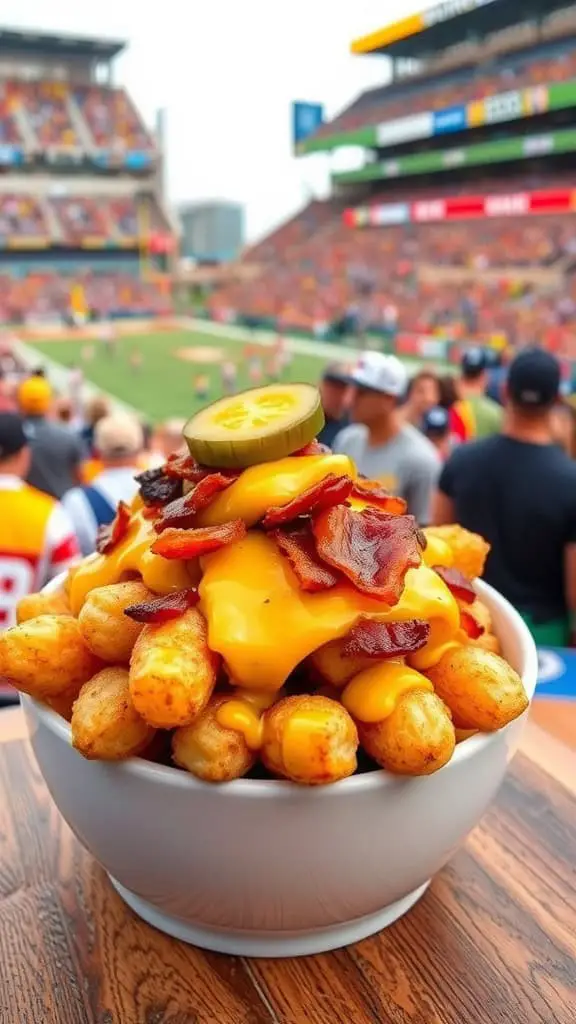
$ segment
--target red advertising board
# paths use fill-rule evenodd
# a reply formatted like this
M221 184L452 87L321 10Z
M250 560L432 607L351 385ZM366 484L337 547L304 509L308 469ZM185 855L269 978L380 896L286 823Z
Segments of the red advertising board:
M556 189L527 192L499 193L479 195L458 196L446 198L430 198L416 201L410 204L374 204L370 207L351 208L344 212L344 221L348 226L383 225L390 223L399 223L397 212L401 205L406 213L402 220L419 223L435 222L446 220L553 214L576 211L576 189ZM396 216L387 216L388 211Z

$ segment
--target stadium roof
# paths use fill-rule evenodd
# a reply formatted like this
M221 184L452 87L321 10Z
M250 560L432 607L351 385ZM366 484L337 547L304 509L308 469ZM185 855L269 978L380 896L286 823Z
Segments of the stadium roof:
M352 54L385 54L390 57L419 58L453 45L471 35L484 35L520 23L528 17L544 16L568 5L568 0L500 0L443 0L443 2L393 23L351 42Z
M0 28L0 54L23 53L38 54L65 57L78 57L110 59L118 55L126 45L124 41L107 38L81 36L65 33L51 33L40 30L22 30L14 28Z

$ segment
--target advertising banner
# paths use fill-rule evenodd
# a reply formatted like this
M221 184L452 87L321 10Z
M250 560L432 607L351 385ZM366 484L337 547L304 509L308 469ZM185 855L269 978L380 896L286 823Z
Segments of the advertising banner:
M382 123L376 126L376 144L380 147L399 144L423 138L431 137L434 133L434 122L435 116L430 111L419 114Z
M466 130L467 124L466 107L462 105L448 107L433 113L433 134L435 135Z
M292 136L293 146L295 147L309 136L316 132L320 126L324 123L324 108L322 104L309 102L295 101L292 104Z

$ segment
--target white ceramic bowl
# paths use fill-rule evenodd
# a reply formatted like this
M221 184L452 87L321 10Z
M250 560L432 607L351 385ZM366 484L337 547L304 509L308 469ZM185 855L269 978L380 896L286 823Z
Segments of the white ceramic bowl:
M58 808L82 844L100 861L120 895L142 918L167 933L202 947L226 953L254 956L288 956L309 954L336 948L369 936L396 920L412 906L482 816L497 791L520 738L523 717L498 733L476 736L458 746L451 762L436 774L423 778L401 778L382 771L359 775L328 787L304 788L287 782L239 780L221 786L206 784L181 771L135 759L117 765L85 760L71 748L69 724L26 696L22 699L32 744L41 771ZM522 676L530 699L535 689L537 670L536 649L526 626L508 602L488 586L479 583L478 591L491 609L505 655Z

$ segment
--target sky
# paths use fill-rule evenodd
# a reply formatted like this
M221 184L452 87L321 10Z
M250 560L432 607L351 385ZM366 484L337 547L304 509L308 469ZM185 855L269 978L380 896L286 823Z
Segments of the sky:
M326 195L329 172L338 158L320 154L300 159L293 158L290 131L290 110L293 99L325 103L327 115L331 117L364 89L386 82L388 61L380 57L352 57L348 51L351 40L431 4L429 0L294 0L160 0L148 3L137 0L101 0L86 5L74 0L2 0L2 26L125 38L130 46L117 63L116 80L128 89L149 125L160 107L166 111L167 192L170 203L216 197L238 200L246 205L248 240L256 239L300 207L310 195Z

